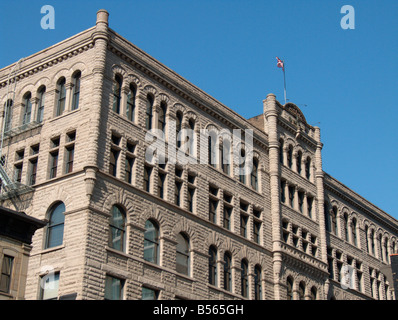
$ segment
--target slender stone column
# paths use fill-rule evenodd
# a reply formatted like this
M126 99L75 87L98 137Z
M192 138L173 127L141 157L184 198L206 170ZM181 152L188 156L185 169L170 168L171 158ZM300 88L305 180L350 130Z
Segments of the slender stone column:
M320 128L315 126L315 137L317 144L315 155L315 164L314 162L315 170L315 181L317 192L317 196L318 206L317 204L318 212L320 242L321 260L327 264L327 250L326 233L326 229L324 211L324 173L322 167L322 157L321 152L323 145L320 138ZM324 287L326 298L328 293L326 290L327 286Z
M88 155L87 159L86 174L87 175L85 179L88 191L87 195L90 197L92 193L96 176L96 172L98 169L98 148L100 135L101 117L102 113L101 111L104 88L104 79L108 38L108 19L109 13L105 10L99 10L97 13L96 29L93 36L95 55L93 70L93 74L92 103L90 107L92 109L90 123L89 147L87 151Z
M269 94L263 102L264 106L264 113L268 124L265 129L268 127L269 147L270 186L271 206L272 227L273 257L274 287L275 300L279 300L283 297L281 291L283 287L282 283L280 281L280 276L282 265L281 240L282 240L281 233L281 221L280 198L280 176L279 171L280 171L278 131L277 125L278 113L276 102L276 98L274 94Z

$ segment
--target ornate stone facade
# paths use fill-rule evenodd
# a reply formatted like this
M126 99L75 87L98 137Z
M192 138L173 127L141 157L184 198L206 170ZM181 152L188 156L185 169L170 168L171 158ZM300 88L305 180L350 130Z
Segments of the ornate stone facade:
M12 208L17 202L32 217L49 220L60 203L65 204L62 241L54 246L49 245L51 224L34 234L25 299L39 299L44 297L41 281L51 270L58 282L57 298L76 293L76 299L116 298L106 285L110 280L121 290L115 295L124 299L141 299L144 294L161 299L394 299L393 287L382 270L389 265L389 255L397 251L398 222L323 171L320 129L309 125L300 109L292 103L281 105L272 93L266 97L261 116L246 120L108 28L108 12L99 10L95 26L49 48L24 59L15 80L17 89L12 102L11 130L5 132L2 153L10 170L19 173L20 183L31 184L30 200L2 195L1 205ZM148 163L144 155L150 144L146 138L149 125L157 128L164 124L166 146L176 139L176 131L170 130L172 121L178 123L181 129L191 128L197 133L203 128L253 130L253 155L258 163L257 173L243 178L234 172L239 163L232 161L229 168L217 164L175 164L169 160L165 166ZM31 101L33 116L40 110L43 87L45 91L43 120L31 121L31 126L20 126ZM13 66L0 69L0 100L3 112L7 105L7 78ZM195 138L186 154L198 159L203 141ZM351 267L352 285L348 288L341 285L342 269ZM156 238L147 239L148 220L157 232ZM188 251L179 251L182 239L188 243ZM122 225L117 225L115 212L121 212ZM26 92L31 92L30 101L26 100Z

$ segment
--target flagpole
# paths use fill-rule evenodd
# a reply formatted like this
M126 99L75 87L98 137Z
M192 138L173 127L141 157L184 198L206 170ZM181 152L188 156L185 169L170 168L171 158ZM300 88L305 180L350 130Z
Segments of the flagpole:
M285 105L287 101L286 96L286 84L285 69L285 63L283 60L283 66L284 82L284 95Z

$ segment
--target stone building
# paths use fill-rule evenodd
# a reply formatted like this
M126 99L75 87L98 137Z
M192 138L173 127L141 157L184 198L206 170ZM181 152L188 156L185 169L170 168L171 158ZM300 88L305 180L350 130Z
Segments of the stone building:
M20 207L31 217L48 220L48 225L34 234L25 299L55 299L65 296L89 299L395 299L393 287L382 270L389 266L389 255L397 252L398 221L323 171L320 129L309 124L298 107L291 103L281 105L272 93L267 96L257 117L246 119L222 104L138 48L108 27L108 12L99 10L95 26L59 43L0 70L0 93L3 136L2 159L9 174L2 177L4 186L0 205L12 208L15 201L11 190L25 186L32 188L18 198ZM157 157L165 156L165 162L153 162L145 155L153 144L149 131L155 127L165 133L157 141L166 146L164 152L158 150ZM219 132L243 131L241 141L222 137ZM250 160L253 170L244 174L238 172L243 158ZM210 133L208 138L200 134L204 128ZM207 163L196 161L203 156ZM237 160L234 147L239 149Z

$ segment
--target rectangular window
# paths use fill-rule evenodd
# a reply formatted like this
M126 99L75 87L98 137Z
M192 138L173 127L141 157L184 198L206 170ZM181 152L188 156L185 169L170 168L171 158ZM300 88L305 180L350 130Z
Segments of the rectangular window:
M37 145L31 146L31 155L35 155L39 153L40 147L40 146L38 143Z
M24 149L17 151L16 154L15 161L23 160L24 158Z
M159 172L158 177L158 196L163 199L164 197L164 190L166 175L165 173Z
M0 287L0 291L2 292L9 293L11 285L11 279L13 266L14 258L6 255L3 256L3 261L1 270Z
M223 223L223 227L228 230L231 230L231 222L232 208L227 206L224 203L224 212Z
M247 235L247 227L248 217L246 215L242 214L240 216L240 235L244 237L248 236Z
M105 279L105 300L123 300L123 294L124 280L123 280L107 275Z
M209 199L209 221L216 223L217 221L217 214L218 200L213 199Z
M259 244L260 242L260 236L261 222L259 221L254 221L253 224L253 234L254 240L253 238L254 242L255 242Z
M54 273L50 273L42 277L41 276L40 287L40 299L43 300L55 300L58 298L59 280L60 274L61 273L58 272Z
M125 181L129 183L132 183L132 177L133 167L135 159L136 158L134 158L127 156L126 155L125 168Z
M57 175L58 157L58 149L57 151L51 152L50 155L50 174L49 178L55 178Z
M29 185L33 185L36 184L36 180L37 170L38 159L36 158L29 160L30 166L29 175L28 179Z
M142 287L142 300L158 300L159 292L158 290L151 289L146 287Z
M23 164L21 163L17 164L16 164L14 168L15 168L14 173L14 180L17 182L21 183L22 175Z
M178 181L176 181L175 184L175 204L178 206L182 205L181 204L181 194L182 182Z
M195 188L191 187L188 187L188 210L191 212L195 211L194 210L194 202Z
M147 166L145 166L144 169L144 190L148 192L150 192L150 180L152 169L151 167Z
M109 173L110 174L116 177L117 175L117 162L119 154L119 151L112 148L111 147L110 156Z
M74 144L71 145L66 147L66 160L65 173L70 173L73 171L74 153Z

